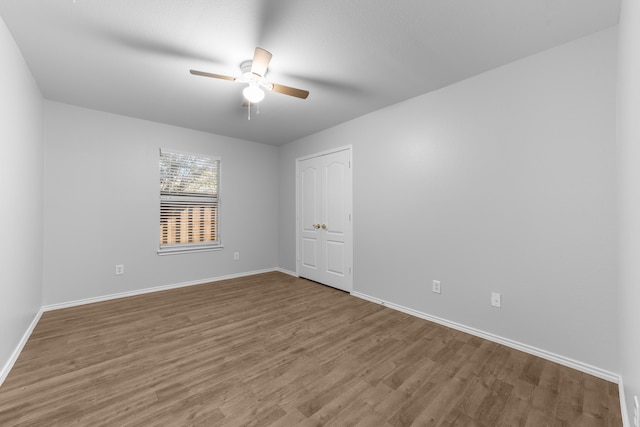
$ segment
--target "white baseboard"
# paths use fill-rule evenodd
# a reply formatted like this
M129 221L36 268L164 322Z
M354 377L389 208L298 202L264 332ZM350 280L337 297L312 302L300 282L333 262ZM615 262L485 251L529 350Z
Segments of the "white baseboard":
M23 335L23 336L9 359L5 364L0 371L0 386L1 386L11 370L13 366L17 360L21 352L29 338L32 332L35 328L44 311L42 308L36 314L33 319L31 323Z
M146 288L119 293L100 296L60 303L43 306L43 311L48 311L72 307L115 299L133 296L149 293L203 284L225 280L239 278L259 274L276 271L275 267L269 269L259 270L211 278L202 279L174 284Z
M619 375L597 367L566 357L541 349L474 328L424 313L364 294L352 291L351 295L418 317L454 329L504 345L554 362L580 371L614 383L618 383L620 379Z
M631 427L632 424L629 418L629 415L627 407L623 381L622 377L620 376L618 381L619 395L623 427Z

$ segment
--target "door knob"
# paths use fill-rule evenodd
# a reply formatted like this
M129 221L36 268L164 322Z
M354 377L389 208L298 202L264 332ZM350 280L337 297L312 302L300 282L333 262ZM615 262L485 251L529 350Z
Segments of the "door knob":
M314 229L319 229L321 227L320 224L314 224L312 225Z
M321 227L322 229L326 230L327 228L326 224L322 224Z

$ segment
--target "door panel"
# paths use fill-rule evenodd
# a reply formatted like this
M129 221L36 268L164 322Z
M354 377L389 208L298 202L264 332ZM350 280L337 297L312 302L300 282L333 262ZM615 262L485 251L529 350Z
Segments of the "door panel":
M317 224L320 220L320 195L319 193L321 181L320 183L319 171L316 164L309 162L311 163L305 165L301 172L302 188L304 196L302 199L302 209L301 213L302 219L302 224L305 231L315 233L316 230L313 228L313 224Z
M318 269L318 258L317 249L318 243L317 239L313 239L303 238L302 247L301 261L305 268Z
M337 275L342 276L346 275L345 266L345 262L344 243L342 242L328 241L326 244L326 268L327 272Z
M339 234L344 236L345 226L345 206L346 198L345 179L346 169L348 165L334 161L325 169L326 183L326 200L325 204L326 214L326 220L329 232L333 235Z
M306 196L302 198L301 218L302 230L302 238L300 260L305 270L316 271L319 266L318 262L319 254L321 248L319 239L320 235L314 225L319 223L321 211L320 212L321 204L319 199L320 195L319 192L321 184L320 179L320 171L316 162L309 162L300 170L302 192Z
M303 160L298 162L298 240L298 274L303 277L347 291L352 291L351 263L352 255L351 197L352 197L350 160L352 152L348 149Z

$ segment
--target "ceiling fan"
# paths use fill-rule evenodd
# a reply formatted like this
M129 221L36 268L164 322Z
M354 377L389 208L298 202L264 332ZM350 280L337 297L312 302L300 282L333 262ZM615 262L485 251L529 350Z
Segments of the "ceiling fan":
M263 89L303 99L307 98L309 94L308 91L273 83L266 80L265 76L273 54L262 48L256 46L253 59L245 61L240 65L241 73L240 77L234 77L194 70L190 70L190 74L206 77L239 82L248 84L248 86L242 91L246 101L245 105L255 104L261 101L265 95Z

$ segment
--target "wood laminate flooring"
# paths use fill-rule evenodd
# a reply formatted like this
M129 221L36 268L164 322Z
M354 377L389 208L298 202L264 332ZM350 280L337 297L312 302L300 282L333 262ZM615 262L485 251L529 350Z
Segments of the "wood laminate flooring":
M581 426L622 426L617 385L522 352L420 319L312 282L276 272L102 302L44 313L0 391L0 426L299 426Z

